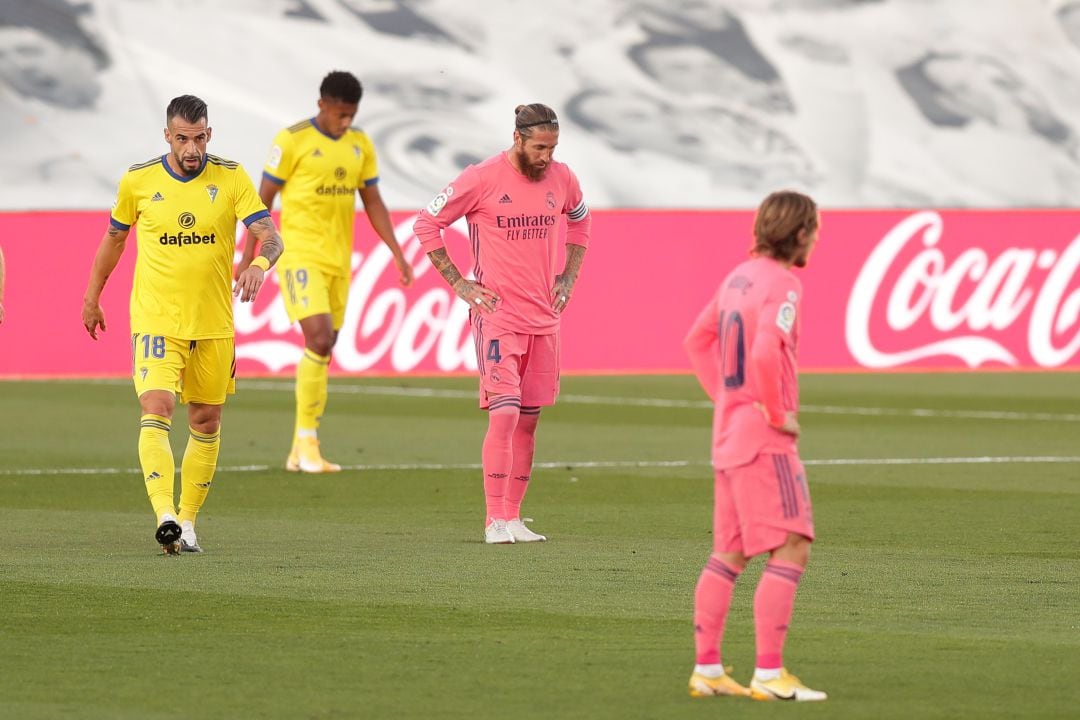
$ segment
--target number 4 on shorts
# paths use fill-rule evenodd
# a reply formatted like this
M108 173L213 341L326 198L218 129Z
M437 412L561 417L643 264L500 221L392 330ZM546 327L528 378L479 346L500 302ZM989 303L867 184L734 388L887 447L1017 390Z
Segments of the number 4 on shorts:
M485 359L497 363L501 362L501 357L499 341L498 339L492 339L489 343Z

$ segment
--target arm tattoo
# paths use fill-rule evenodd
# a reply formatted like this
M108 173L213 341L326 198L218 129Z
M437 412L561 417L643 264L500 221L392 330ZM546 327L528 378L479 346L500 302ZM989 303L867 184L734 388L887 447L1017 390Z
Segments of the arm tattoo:
M440 248L428 253L429 259L451 287L456 293L458 284L464 279L450 258L445 248Z
M260 246L260 255L264 257L273 265L281 255L284 249L284 245L281 236L274 230L270 236L263 239Z
M260 242L260 255L264 257L273 265L284 251L284 243L273 222L270 218L263 218L254 222L249 226L249 230Z
M576 281L586 250L585 246L570 243L566 245L566 260L564 270L562 275L572 281Z

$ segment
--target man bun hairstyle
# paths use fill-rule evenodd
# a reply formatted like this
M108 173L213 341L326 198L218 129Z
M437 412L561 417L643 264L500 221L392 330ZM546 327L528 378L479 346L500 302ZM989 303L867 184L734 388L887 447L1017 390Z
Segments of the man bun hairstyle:
M208 119L208 111L206 103L198 97L191 95L183 95L173 99L169 104L166 113L166 126L174 117L179 117L187 122L194 124L203 119Z
M351 104L358 104L362 96L363 89L359 80L351 73L344 71L331 71L323 80L320 86L320 97L324 99L332 99Z
M754 253L765 255L781 260L791 260L796 256L800 245L799 236L800 230L811 234L818 226L818 209L816 203L808 196L798 192L785 190L772 193L763 200L756 213L754 224Z
M515 109L515 130L524 137L530 137L536 128L556 132L559 128L557 116L551 108L541 103L533 103L526 105L518 105Z

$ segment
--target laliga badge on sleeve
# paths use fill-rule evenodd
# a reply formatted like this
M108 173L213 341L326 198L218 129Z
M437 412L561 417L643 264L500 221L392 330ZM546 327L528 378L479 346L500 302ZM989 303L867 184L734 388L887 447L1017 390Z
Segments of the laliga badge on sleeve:
M427 209L431 216L437 216L454 192L453 185L448 186L441 192L428 204Z
M786 333L790 334L793 328L796 316L795 306L791 302L786 302L779 307L776 322L777 326Z
M427 205L427 210L431 216L437 216L441 210L446 204L448 199L446 193L440 193Z
M266 164L268 168L277 169L282 159L283 151L281 147L275 144L272 147Z

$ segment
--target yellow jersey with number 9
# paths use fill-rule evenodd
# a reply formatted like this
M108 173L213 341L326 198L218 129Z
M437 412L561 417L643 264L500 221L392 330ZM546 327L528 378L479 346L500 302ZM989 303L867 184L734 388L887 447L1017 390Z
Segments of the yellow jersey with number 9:
M262 177L282 186L281 234L290 252L284 263L290 267L315 267L328 275L350 276L357 190L378 183L378 168L374 145L362 130L350 128L339 138L330 137L310 118L279 132L275 138Z
M247 225L270 215L240 164L208 154L201 170L193 176L177 175L169 165L165 156L132 166L121 179L109 222L123 231L136 226L137 256L130 306L131 333L147 333L188 340L234 337L232 279L237 220L241 220Z

